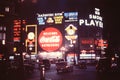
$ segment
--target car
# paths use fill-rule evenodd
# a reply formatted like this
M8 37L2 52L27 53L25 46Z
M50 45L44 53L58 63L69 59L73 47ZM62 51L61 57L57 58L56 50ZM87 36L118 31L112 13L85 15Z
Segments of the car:
M81 69L87 69L87 65L86 60L79 60L78 63L78 67Z
M62 62L58 62L57 61L56 66L57 73L64 72L72 72L73 70L73 66L69 64L65 61L60 61Z
M103 58L99 59L99 60L96 65L96 71L99 72L106 72L110 71L110 68L111 64L109 59L107 58Z
M111 62L111 72L120 72L118 62L118 58L112 57Z
M43 65L44 65L44 66L46 70L50 69L51 65L50 60L48 59L44 59L40 61L39 62L39 67Z
M66 60L61 58L60 59L56 59L56 62L54 63L62 62Z

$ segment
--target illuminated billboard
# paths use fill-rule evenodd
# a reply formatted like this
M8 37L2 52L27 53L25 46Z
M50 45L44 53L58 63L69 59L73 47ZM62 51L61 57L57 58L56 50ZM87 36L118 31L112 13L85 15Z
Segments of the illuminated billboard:
M41 14L37 13L38 28L38 52L41 51L48 51L50 52L59 50L63 43L63 34L62 36L63 32L64 26L61 25L65 24L63 22L64 19L63 12L59 12L61 13L51 13Z
M83 50L90 50L94 49L94 39L92 38L81 38L80 41L80 49Z
M59 54L61 50L59 49L62 47L66 48L70 52L76 53L80 53L81 50L88 50L88 52L95 49L95 43L94 43L96 38L99 37L99 38L102 37L103 19L100 14L100 9L96 8L95 9L93 14L89 14L87 19L81 18L79 16L80 16L84 17L81 15L77 13L79 12L69 12L53 13L41 14L37 13L38 29L38 34L37 32L38 38L38 53L45 53L43 54L50 53L54 52L52 53L59 52ZM78 21L78 16L79 18L79 20ZM94 26L96 27L93 27Z
M100 15L100 9L99 8L95 8L95 10L94 14L89 14L88 18L90 19L79 19L79 25L82 26L93 26L103 28L103 19Z
M53 24L62 24L63 22L63 13L50 13L46 14L37 14L38 25L42 25Z
M80 59L95 59L96 58L96 54L80 54Z
M78 21L78 12L65 12L64 15L65 22L74 22Z
M42 30L38 37L38 41L39 45L43 50L48 51L55 51L61 47L63 39L62 40L62 35L60 31L56 28L52 27L47 27L49 28L44 28L46 29Z
M21 20L17 19L13 21L13 41L16 42L20 42L21 41L22 31L23 29L24 31L23 27L26 27L24 25L26 24L26 20Z
M26 50L28 53L31 52L31 54L36 54L37 52L37 25L26 25L26 32L27 36L26 43Z
M70 47L76 47L73 45L78 43L77 42L78 36L77 32L78 28L78 23L77 25L78 21L78 12L65 12L64 15L64 21L65 25L64 23L65 29L64 28L65 34L65 45L68 50ZM78 45L76 45L76 46L77 46Z
M13 24L14 22L13 31L13 41L16 42L20 42L21 38L21 20L14 20Z

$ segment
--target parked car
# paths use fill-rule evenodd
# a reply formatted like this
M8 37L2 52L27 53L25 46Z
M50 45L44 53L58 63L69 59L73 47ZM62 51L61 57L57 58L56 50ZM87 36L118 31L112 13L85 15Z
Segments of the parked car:
M57 61L56 66L57 73L62 72L72 72L73 70L73 66L69 64L65 61L60 61L62 62L58 62Z

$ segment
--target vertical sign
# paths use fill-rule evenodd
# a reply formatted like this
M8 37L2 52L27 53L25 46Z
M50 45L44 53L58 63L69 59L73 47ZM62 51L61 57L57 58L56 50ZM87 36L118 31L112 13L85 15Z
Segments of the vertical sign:
M26 25L26 31L27 35L26 44L26 52L30 53L29 52L31 53L29 54L36 54L37 52L37 25Z
M16 42L20 42L21 38L21 20L14 20L13 33L13 41Z
M65 44L67 47L73 47L73 45L77 43L77 36L78 38L77 32L77 28L78 24L77 26L78 16L78 12L66 12L64 13L65 25L65 35L66 41L65 39ZM68 46L68 45L69 45L70 46ZM75 47L75 46L74 45L74 47Z

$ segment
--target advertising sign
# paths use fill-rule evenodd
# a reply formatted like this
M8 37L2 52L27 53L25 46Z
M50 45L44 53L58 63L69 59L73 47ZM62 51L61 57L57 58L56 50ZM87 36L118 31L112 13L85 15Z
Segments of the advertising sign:
M80 49L83 50L90 50L94 48L94 39L92 38L81 38L80 41Z
M26 43L26 47L27 51L26 49L27 52L31 52L31 54L35 54L37 51L37 46L36 48L37 44L37 25L26 25L26 30L27 36Z
M79 19L79 25L82 26L93 26L103 28L103 19L100 15L100 9L96 8L95 9L95 14L89 14L89 19Z
M21 20L14 20L13 33L13 37L14 35L13 40L15 42L20 42L21 38Z
M77 25L78 17L78 12L65 12L64 14L65 28L65 37L66 41L65 39L65 45L67 48L74 47L76 47L72 45L78 44L77 43L78 36L77 33L78 28L77 30L78 23Z
M62 24L63 22L63 13L49 13L47 14L36 14L39 16L37 18L39 26L40 25L44 25L49 24L47 25L54 24Z
M74 22L78 21L78 12L66 12L64 13L65 21L66 22Z
M80 59L95 59L96 58L96 54L80 54Z
M48 27L43 30L41 32L38 37L38 41L39 45L43 50L48 51L54 51L60 48L62 44L62 40L63 41L61 32L56 28L52 27Z
M68 47L75 47L72 45L78 44L77 43L78 36L77 31L77 24L72 23L72 24L67 23L69 24L67 24L66 22L65 29L65 46ZM76 45L76 46L77 46L78 45Z

